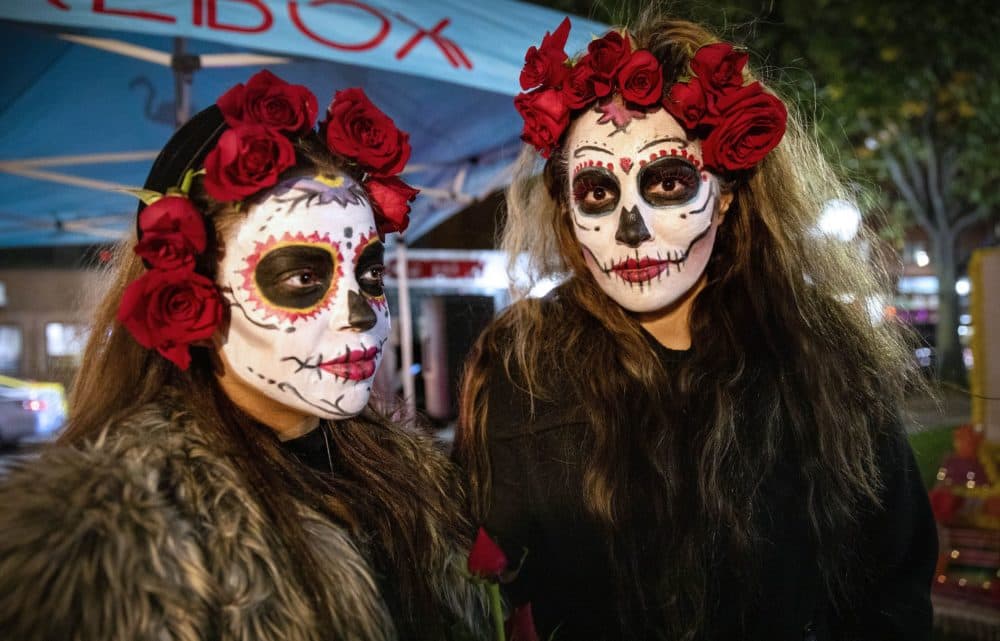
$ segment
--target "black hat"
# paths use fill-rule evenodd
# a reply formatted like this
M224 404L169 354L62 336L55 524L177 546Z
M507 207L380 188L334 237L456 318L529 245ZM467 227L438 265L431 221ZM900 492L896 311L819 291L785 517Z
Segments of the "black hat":
M187 170L201 167L210 150L212 150L227 127L221 111L216 105L212 105L193 116L173 134L154 161L144 185L144 189L164 193L168 188L178 186Z

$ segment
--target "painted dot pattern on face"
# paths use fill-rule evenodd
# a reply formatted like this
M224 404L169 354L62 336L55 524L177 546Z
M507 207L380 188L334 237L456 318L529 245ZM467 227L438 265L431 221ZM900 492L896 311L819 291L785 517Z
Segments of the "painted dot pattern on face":
M295 234L286 233L277 238L271 235L265 242L255 242L255 251L246 258L246 267L237 273L244 278L241 287L249 303L253 304L255 311L263 312L262 320L273 318L293 323L303 319L314 318L334 300L339 282L343 274L343 257L336 243L327 236L314 232L308 235L299 232ZM256 279L257 267L266 256L277 249L293 246L307 246L329 252L333 262L333 270L330 284L325 293L316 303L305 308L284 307L276 304L263 295Z
M594 167L601 168L605 168L614 173L615 167L614 162L604 162L591 160L587 160L578 164L574 169L573 176L574 176L582 170L588 168Z

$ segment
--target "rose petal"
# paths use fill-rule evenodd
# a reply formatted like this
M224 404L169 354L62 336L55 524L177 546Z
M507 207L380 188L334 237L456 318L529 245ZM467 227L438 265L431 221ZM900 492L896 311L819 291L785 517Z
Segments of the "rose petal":
M295 151L289 139L272 129L261 125L245 125L225 131L214 149L206 156L204 185L209 194L215 199L221 201L241 200L276 183L281 173L295 164Z
M480 527L475 541L470 551L467 564L469 572L482 578L497 578L507 568L507 558L501 549L487 534L484 528Z
M552 150L557 144L569 123L569 110L565 102L562 92L552 89L543 89L520 94L514 99L515 106L524 120L524 126L521 137L526 142L535 146L544 157L548 158Z
M412 202L419 192L396 177L381 178L374 177L365 183L365 187L372 200L376 215L378 231L381 235L393 232L403 232L408 227L410 207L408 203Z
M398 129L393 121L373 104L361 89L353 88L337 92L329 108L323 125L328 148L335 153L356 162L374 176L392 176L401 172L408 161L411 153L408 134Z

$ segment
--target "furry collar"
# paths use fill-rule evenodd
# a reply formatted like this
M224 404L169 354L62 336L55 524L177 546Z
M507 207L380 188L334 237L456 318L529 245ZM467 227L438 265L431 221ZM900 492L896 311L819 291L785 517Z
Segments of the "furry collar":
M37 459L16 466L0 486L0 627L9 637L24 641L57 639L104 640L164 639L191 641L206 639L309 641L332 639L387 641L396 638L396 632L368 561L349 533L303 505L300 509L304 527L324 580L322 585L299 586L288 569L293 562L289 549L275 534L233 463L215 453L201 427L166 403L144 407L82 448L51 447ZM444 607L474 630L482 614L479 591L462 576L457 549L440 557L441 571L432 581ZM319 630L307 595L316 592L332 613L335 630ZM443 455L430 451L421 454L435 460Z

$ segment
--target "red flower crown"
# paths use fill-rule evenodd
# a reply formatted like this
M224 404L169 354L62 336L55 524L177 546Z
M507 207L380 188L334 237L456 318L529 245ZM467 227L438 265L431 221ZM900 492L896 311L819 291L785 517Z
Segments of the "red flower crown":
M691 138L701 138L704 164L708 169L720 172L744 170L754 166L779 143L785 132L788 111L775 95L766 93L759 81L744 85L743 71L748 59L747 53L735 50L730 44L720 42L700 47L690 61L690 80L675 83L665 92L662 65L651 52L641 49L633 51L628 33L612 31L590 43L586 53L576 61L570 60L564 50L570 30L570 20L566 17L553 34L546 33L540 46L528 48L520 78L523 91L513 100L524 121L521 139L534 146L546 159L555 150L570 121L571 111L584 109L595 103L616 126L622 127L635 112L651 111L661 106L684 126ZM625 109L616 109L613 101L616 94L625 102Z
M136 253L142 257L148 271L126 288L116 317L144 348L154 349L185 371L190 364L189 344L210 338L223 317L224 302L213 281L195 271L197 257L206 250L206 221L188 195L195 172L188 172L179 187L165 193L138 192L148 205L139 213ZM237 84L216 101L228 127L204 161L204 188L217 201L240 201L276 184L282 172L296 164L293 140L313 133L318 110L316 97L305 86L289 84L266 70L255 74L246 85ZM407 135L370 101L361 89L353 88L337 92L318 131L330 151L365 172L361 184L371 200L379 233L402 232L408 225L409 204L419 192L398 178L411 153Z

